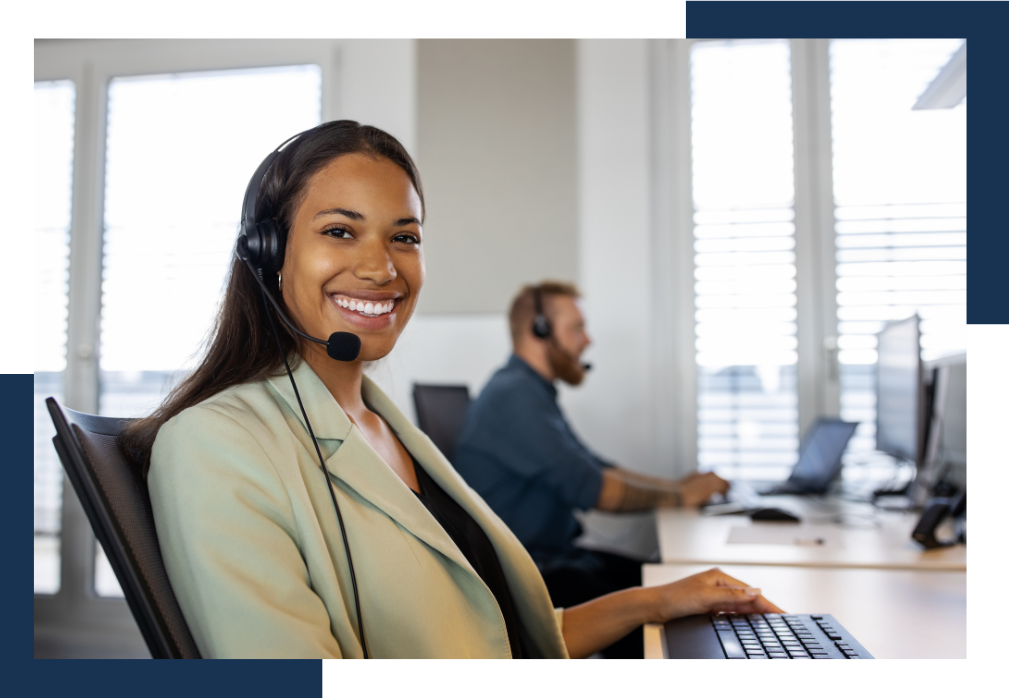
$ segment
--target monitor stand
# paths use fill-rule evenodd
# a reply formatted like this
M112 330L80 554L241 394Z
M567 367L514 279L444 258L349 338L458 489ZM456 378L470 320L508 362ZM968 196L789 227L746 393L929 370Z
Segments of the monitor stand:
M887 510L902 510L921 509L928 497L928 488L919 476L916 469L916 476L901 487L892 489L880 489L873 491L872 502L876 507Z

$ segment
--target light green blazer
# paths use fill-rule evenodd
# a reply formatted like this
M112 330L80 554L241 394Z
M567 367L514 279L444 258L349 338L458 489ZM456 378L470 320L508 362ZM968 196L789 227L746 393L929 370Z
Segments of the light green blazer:
M333 487L342 512L353 560L369 652L373 658L464 657L507 658L511 653L505 624L494 596L433 516L363 437L307 363L302 361L293 374L326 462L328 479L322 472L287 375L228 389L169 420L161 429L154 444L148 480L157 532L170 581L203 657L242 657L359 658L363 655L345 549L327 486ZM499 558L527 638L529 655L558 658L568 657L561 631L561 611L552 609L548 593L534 562L508 528L461 478L427 436L423 435L366 376L361 390L368 407L380 414L430 476L474 518L490 539Z

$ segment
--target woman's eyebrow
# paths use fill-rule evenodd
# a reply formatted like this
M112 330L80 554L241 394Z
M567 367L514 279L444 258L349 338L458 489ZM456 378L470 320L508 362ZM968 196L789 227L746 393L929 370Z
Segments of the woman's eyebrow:
M358 221L366 219L364 215L358 212L341 208L333 208L320 211L312 218L316 219L330 215L341 215L352 220ZM394 222L393 226L400 226L414 224L422 225L420 220L415 217L406 217L398 219Z
M365 218L363 214L355 211L339 208L333 208L320 211L313 217L315 219L329 215L338 214L346 217L352 220L362 220Z

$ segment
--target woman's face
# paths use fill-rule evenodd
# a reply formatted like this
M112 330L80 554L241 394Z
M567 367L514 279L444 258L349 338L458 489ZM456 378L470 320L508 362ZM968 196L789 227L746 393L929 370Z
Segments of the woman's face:
M414 310L426 275L422 249L421 202L407 174L391 161L362 154L350 154L336 158L310 179L304 200L296 211L288 237L282 273L282 296L295 321L309 334L322 339L339 330L359 335L362 343L359 359L368 361L384 357L391 351Z

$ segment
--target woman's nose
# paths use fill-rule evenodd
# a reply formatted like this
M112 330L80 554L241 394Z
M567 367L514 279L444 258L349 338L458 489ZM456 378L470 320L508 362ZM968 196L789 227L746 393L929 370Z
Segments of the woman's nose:
M365 279L380 285L390 282L398 275L391 257L381 240L372 240L366 242L358 248L359 254L355 266L355 274L358 278Z

